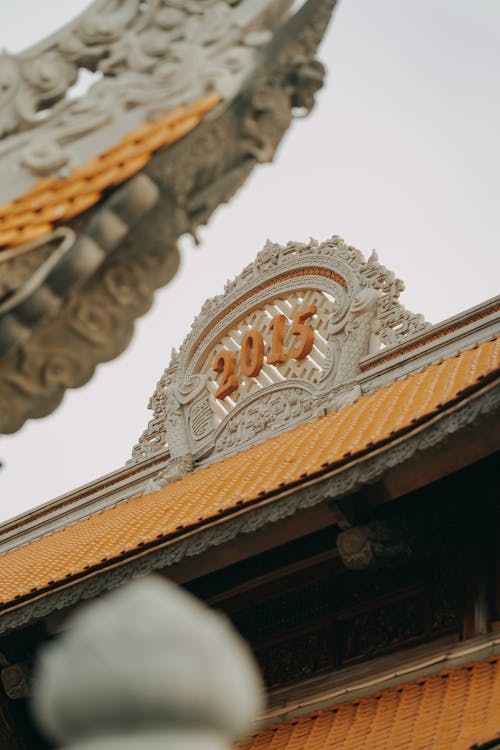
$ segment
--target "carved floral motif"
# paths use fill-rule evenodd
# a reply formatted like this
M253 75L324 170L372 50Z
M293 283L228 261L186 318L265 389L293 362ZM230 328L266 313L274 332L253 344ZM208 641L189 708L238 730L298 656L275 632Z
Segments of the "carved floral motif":
M424 636L426 632L426 603L423 597L419 599L409 598L358 614L347 620L341 622L342 662L362 657L366 658L399 645Z
M222 453L233 450L237 446L247 444L257 437L261 438L281 431L288 428L295 423L311 417L313 413L314 401L302 388L287 388L282 390L271 391L262 395L249 403L245 403L239 410L235 410L224 422L216 440L216 451Z

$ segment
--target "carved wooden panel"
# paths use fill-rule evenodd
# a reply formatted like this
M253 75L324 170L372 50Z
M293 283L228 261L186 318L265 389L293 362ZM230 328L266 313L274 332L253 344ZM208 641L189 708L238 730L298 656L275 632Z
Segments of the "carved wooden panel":
M2 750L30 750L34 746L29 743L20 735L23 725L18 715L18 711L2 697L0 697L0 746ZM39 749L42 750L42 745Z
M261 667L266 686L270 688L284 684L301 680L314 675L334 666L334 642L330 626L322 626L324 627L311 629L288 640L277 643L256 651L256 656Z
M267 590L257 590L251 595L225 602L223 606L239 630L251 642L269 688L289 684L319 673L335 669L458 630L457 576L456 565L452 558L448 564L423 561L386 571L340 572L333 561L321 571L315 569L270 585Z
M368 604L364 610L360 612L340 615L339 639L340 655L340 663L344 664L354 659L365 658L373 656L402 644L407 644L414 640L423 638L428 631L427 622L427 599L423 590L420 594L410 593L399 600L386 604Z

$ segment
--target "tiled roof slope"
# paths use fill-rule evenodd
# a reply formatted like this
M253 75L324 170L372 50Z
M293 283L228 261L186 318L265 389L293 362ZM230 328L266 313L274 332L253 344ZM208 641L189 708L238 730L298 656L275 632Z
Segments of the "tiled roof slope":
M237 745L237 750L466 750L500 737L500 664L498 656L451 671L446 671L348 703L338 704L327 710L315 712L287 723L267 728Z
M235 455L205 467L154 493L132 498L8 552L0 556L0 601L4 606L22 597L27 597L147 545L165 541L259 500L351 460L391 441L443 410L494 376L500 368L500 339L487 341L392 383L327 416L282 433Z
M130 132L114 146L82 166L75 169L64 179L53 176L40 180L27 193L0 207L0 247L19 245L50 233L57 222L70 220L98 202L104 190L121 183L136 173L147 164L156 150L174 143L193 129L200 121L204 114L220 102L222 98L214 92L198 100L190 107L185 106L179 107L154 122L147 121Z

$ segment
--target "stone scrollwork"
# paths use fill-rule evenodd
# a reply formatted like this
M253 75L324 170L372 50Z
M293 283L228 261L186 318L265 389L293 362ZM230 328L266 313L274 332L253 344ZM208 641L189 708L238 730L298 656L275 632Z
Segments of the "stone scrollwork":
M380 337L380 343L389 346L397 343L407 336L421 331L428 326L421 314L414 314L404 308L398 301L399 294L404 290L404 283L395 277L394 273L378 263L377 253L373 251L363 270L363 276L367 285L382 292L377 301L377 322L374 333Z
M128 0L95 0L81 16L45 40L19 54L1 53L0 59L0 158L4 173L22 173L21 179L5 181L1 203L28 188L33 178L55 173L61 176L111 145L122 135L147 119L154 118L179 105L191 103L213 89L227 99L234 97L257 64L262 50L288 18L288 2L281 0ZM314 93L322 84L322 65L308 61L297 64L292 83L294 106L312 107ZM246 125L250 134L249 148L260 161L269 159L269 144L255 145L261 128L249 119ZM266 94L263 88L256 96L255 107L262 113L270 107L269 97L289 94L281 89ZM92 84L80 98L74 98L72 87L79 83L82 71L93 77ZM288 106L283 111L290 115Z
M148 457L159 449L170 450L171 461L178 462L180 455L189 455L195 463L220 457L304 421L352 402L362 395L360 361L379 350L388 342L403 342L411 333L420 331L427 326L422 317L409 312L397 301L404 284L379 263L375 253L366 262L360 252L335 236L325 242L288 243L285 247L268 241L252 263L225 286L225 293L205 302L188 335L163 376L151 401L155 415L134 449L132 462ZM234 363L249 331L269 332L269 322L279 313L284 322L298 319L295 314L302 309L314 310L314 346L300 362L285 358L271 365L263 359L259 371L238 379L227 395L219 394L214 366L222 349ZM282 340L288 348L291 336Z
M186 380L177 380L178 353L173 349L170 366L165 371L160 379L148 405L155 415L142 435L134 455L140 452L141 459L166 448L168 435L168 446L171 462L175 464L185 468L189 465L178 460L187 455L191 455L193 445L198 446L211 436L214 428L212 413L209 406L206 390L206 377L202 375L195 375Z
M37 239L25 244L21 251L3 251L0 255L0 319L12 311L44 283L54 268L69 251L75 242L75 233L68 227L61 227L41 239ZM0 353L2 348L0 342Z
M178 257L173 247L169 253L122 259L109 259L85 286L61 304L59 316L41 321L34 334L22 348L9 352L0 363L0 431L6 433L15 431L28 416L39 417L51 412L61 400L66 388L83 385L91 377L97 361L107 361L124 349L131 337L133 320L146 312L152 301L153 288L170 278L177 267ZM125 274L132 282L135 292L132 297L116 292L115 280L118 274ZM164 426L158 422L157 426L160 436ZM106 283L107 278L113 278L113 283Z
M235 410L222 424L217 434L215 441L216 446L215 451L217 455L232 451L239 446L249 444L257 438L262 439L285 429L291 424L311 418L314 408L314 400L305 388L291 387L272 390L248 402L244 402L240 408Z

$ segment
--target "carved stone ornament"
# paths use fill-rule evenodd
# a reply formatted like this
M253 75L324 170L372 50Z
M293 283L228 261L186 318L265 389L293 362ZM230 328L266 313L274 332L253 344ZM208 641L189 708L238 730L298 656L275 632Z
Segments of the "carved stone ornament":
M0 56L0 163L4 178L0 185L0 204L26 191L35 180L44 175L57 173L63 176L111 146L126 133L148 119L153 119L182 104L189 104L213 89L227 100L233 98L259 62L262 51L287 19L290 2L282 0L96 0L81 16L32 48L14 56L4 51ZM86 93L76 99L72 88L82 80L82 72L95 78Z
M248 11L247 21L254 31L245 31L246 25L236 27L240 38L255 44L264 37L256 36L258 27L280 29L270 44L259 50L257 62L234 99L207 116L174 147L158 150L140 174L102 198L98 205L72 220L44 243L33 243L0 253L0 298L9 312L0 321L0 433L15 433L27 419L44 417L58 406L66 389L80 387L90 379L98 362L109 361L123 351L131 339L135 319L150 307L154 290L168 282L178 267L177 238L187 232L195 236L198 226L206 224L216 207L230 199L259 162L270 160L298 109L310 109L322 81L323 67L314 58L336 0L308 0L294 16L287 15L288 1L226 3L229 13ZM148 115L151 102L123 113L108 96L110 129L94 131L100 147L90 134L64 142L81 161L111 145ZM87 29L85 18L94 19L99 44L91 45L88 30L84 33L85 44L108 61L103 29L108 28L110 40L118 39L124 27L117 22L139 4L133 0L101 0L74 23ZM199 3L147 0L137 12L145 24L164 11L202 19L210 28L216 21L215 4L207 0L205 13L194 13ZM20 194L23 178L36 179L16 163L12 177L0 152L1 186ZM14 67L66 36L80 36L71 24L49 40L8 62ZM29 140L45 120L40 116L36 124L17 122L17 113L11 126L19 129L18 135L5 135L1 148L19 138ZM63 257L59 258L60 231L72 230L76 239ZM14 104L16 86L2 99L0 84L0 117ZM165 425L158 423L150 449L163 446ZM88 53L81 58L81 64L95 70L98 60ZM155 106L169 108L174 99L155 99ZM60 117L68 102L61 98L49 112L61 105ZM105 85L119 84L121 73L116 73ZM77 104L80 112L92 91ZM157 195L150 203L143 198L153 194ZM12 157L18 159L19 150L13 148ZM220 45L231 42L230 33ZM49 120L46 128L55 126L55 121ZM275 9L271 18L265 8Z
M335 236L320 245L315 239L307 243L289 242L285 247L268 241L255 260L227 285L223 294L206 301L179 351L174 350L170 364L161 378L149 404L155 415L133 450L132 463L169 448L171 462L163 476L156 477L152 489L179 478L181 457L187 457L187 471L196 463L217 459L297 424L356 400L363 393L358 380L362 358L422 330L428 325L421 316L410 313L397 301L404 283L379 263L375 251L366 262L360 251Z

